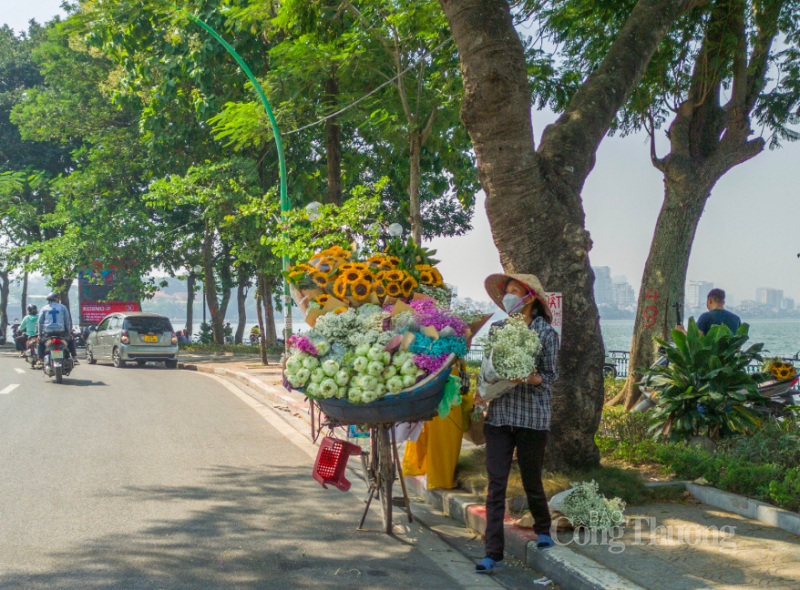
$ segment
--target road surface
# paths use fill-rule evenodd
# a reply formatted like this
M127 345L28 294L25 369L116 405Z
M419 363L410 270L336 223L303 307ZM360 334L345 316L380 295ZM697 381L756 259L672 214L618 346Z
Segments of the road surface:
M466 587L443 573L435 561L449 558L395 537L354 531L364 503L354 494L322 489L310 476L312 460L221 383L200 374L157 367L116 369L108 365L89 366L84 362L59 386L5 349L0 354L0 589L90 590L103 588L171 590L338 588L424 588L428 590ZM373 510L366 525L379 529L379 511Z

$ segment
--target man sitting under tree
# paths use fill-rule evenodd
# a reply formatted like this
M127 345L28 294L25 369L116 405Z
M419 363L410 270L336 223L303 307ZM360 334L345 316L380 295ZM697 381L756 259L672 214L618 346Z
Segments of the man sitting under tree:
M724 325L728 327L732 333L736 333L741 325L741 319L736 315L724 309L725 301L725 292L721 289L713 289L708 293L707 304L708 311L704 313L698 318L697 323L698 328L701 334L707 334L713 325ZM676 328L685 333L684 326L680 325Z

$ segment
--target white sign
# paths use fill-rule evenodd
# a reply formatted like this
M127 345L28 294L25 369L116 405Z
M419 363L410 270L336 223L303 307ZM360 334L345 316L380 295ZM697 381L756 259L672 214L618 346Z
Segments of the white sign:
M545 299L549 308L552 318L551 326L555 329L558 334L560 339L562 334L563 316L563 296L561 292L546 293L545 294Z

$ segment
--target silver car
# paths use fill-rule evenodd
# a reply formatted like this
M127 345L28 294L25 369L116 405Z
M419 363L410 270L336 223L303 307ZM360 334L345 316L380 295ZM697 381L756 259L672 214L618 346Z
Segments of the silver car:
M177 368L179 347L177 338L169 319L157 314L138 312L113 313L103 319L100 324L91 327L86 344L86 357L89 364L94 364L98 361L110 360L116 368L125 367L128 361L134 361L141 367L149 361L164 361L167 368Z

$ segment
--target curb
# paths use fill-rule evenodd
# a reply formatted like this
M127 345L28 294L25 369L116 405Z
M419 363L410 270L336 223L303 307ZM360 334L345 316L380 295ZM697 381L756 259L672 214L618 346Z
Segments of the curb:
M243 372L223 367L216 367L208 365L199 365L179 363L178 368L180 369L229 377L246 385L257 391L269 399L273 403L286 406L300 417L306 423L311 424L311 419L309 413L308 405L298 401L282 392L279 388L266 384L258 378Z
M640 586L616 573L590 558L584 556L565 546L556 546L546 550L538 550L535 543L536 535L531 530L517 527L510 518L506 517L505 532L506 551L528 566L540 572L562 587L572 590L646 590ZM466 492L438 489L426 490L423 476L405 476L405 481L408 489L445 514L480 535L484 535L486 524L485 506L476 497Z
M685 482L686 489L698 500L704 503L781 529L800 537L800 514L785 510L765 503L711 487Z

